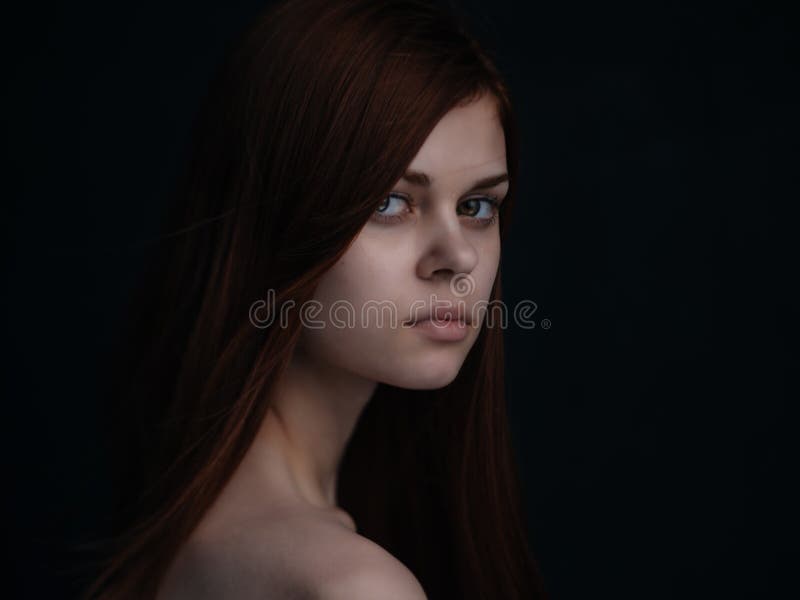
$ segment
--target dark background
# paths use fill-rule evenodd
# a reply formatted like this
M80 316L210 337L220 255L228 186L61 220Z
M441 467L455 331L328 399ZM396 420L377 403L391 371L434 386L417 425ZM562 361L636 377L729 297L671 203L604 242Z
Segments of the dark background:
M798 468L790 457L788 400L798 395L798 366L795 225L798 99L797 22L790 19L789 3L605 2L456 2L509 80L523 135L521 195L502 265L507 302L530 299L538 304L536 329L507 332L509 406L525 487L531 537L553 600L589 598L782 598L792 595L788 550L789 490ZM3 122L9 155L4 199L4 420L4 539L13 558L6 580L17 598L71 598L78 585L69 546L99 531L109 500L98 368L109 349L144 255L138 242L153 238L186 148L191 119L226 43L258 12L261 2L179 2L168 3L48 2L6 13L3 24Z

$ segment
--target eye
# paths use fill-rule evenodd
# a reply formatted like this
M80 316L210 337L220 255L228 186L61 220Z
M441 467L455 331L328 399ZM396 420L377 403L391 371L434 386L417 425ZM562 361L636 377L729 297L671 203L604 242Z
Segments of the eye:
M480 197L473 197L467 199L459 205L460 209L464 209L460 214L470 217L482 225L490 225L496 221L498 215L499 201L496 197L482 196Z
M380 222L394 222L402 220L410 211L410 204L409 199L404 196L394 192L387 195L378 206L373 214L373 218Z

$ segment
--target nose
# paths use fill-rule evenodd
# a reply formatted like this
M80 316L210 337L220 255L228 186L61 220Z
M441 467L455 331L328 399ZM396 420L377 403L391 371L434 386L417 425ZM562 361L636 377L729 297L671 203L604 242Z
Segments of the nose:
M476 267L478 260L478 254L476 248L465 237L461 225L457 219L444 223L440 221L431 231L426 242L426 247L417 265L417 275L424 280L441 278L449 281L452 276L459 273L469 273Z

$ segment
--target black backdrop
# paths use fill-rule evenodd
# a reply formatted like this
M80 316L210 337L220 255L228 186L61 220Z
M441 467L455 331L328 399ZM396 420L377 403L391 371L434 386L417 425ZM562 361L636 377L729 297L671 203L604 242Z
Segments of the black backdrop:
M507 331L508 395L533 540L552 598L779 598L788 593L790 567L785 545L789 487L798 471L789 456L788 398L798 399L794 229L797 106L796 22L789 19L789 3L583 2L455 2L502 67L510 83L523 134L521 195L502 264L506 301L535 300L537 328ZM184 155L191 118L225 43L258 11L261 2L45 3L17 10L4 18L3 120L9 154L3 207L5 232L3 313L6 344L3 453L7 485L4 515L14 597L73 597L77 586L68 546L99 530L109 498L101 421L98 365L108 350L143 256L137 241L157 236L161 211Z

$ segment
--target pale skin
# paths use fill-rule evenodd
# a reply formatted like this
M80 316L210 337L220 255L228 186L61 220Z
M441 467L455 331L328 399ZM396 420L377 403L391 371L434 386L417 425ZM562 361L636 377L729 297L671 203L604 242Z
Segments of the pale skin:
M366 326L305 329L286 373L278 383L261 428L239 467L172 564L160 586L158 600L200 599L372 599L424 600L422 586L408 568L375 543L359 534L352 518L338 506L335 491L340 461L358 418L380 382L409 389L436 389L453 381L479 333L480 318L468 326L466 338L452 342L432 339L415 328ZM504 135L492 97L484 96L470 104L453 108L438 123L406 170L412 175L397 182L391 199L381 205L336 265L324 275L314 297L324 306L343 299L358 307L368 300L391 300L398 307L400 320L408 318L413 301L436 295L439 299L454 299L449 283L455 274L469 274L475 287L464 299L467 307L489 297L499 266L500 240L497 220L488 222L495 209L486 196L502 201L508 190L507 180L476 189L474 182L507 173Z

